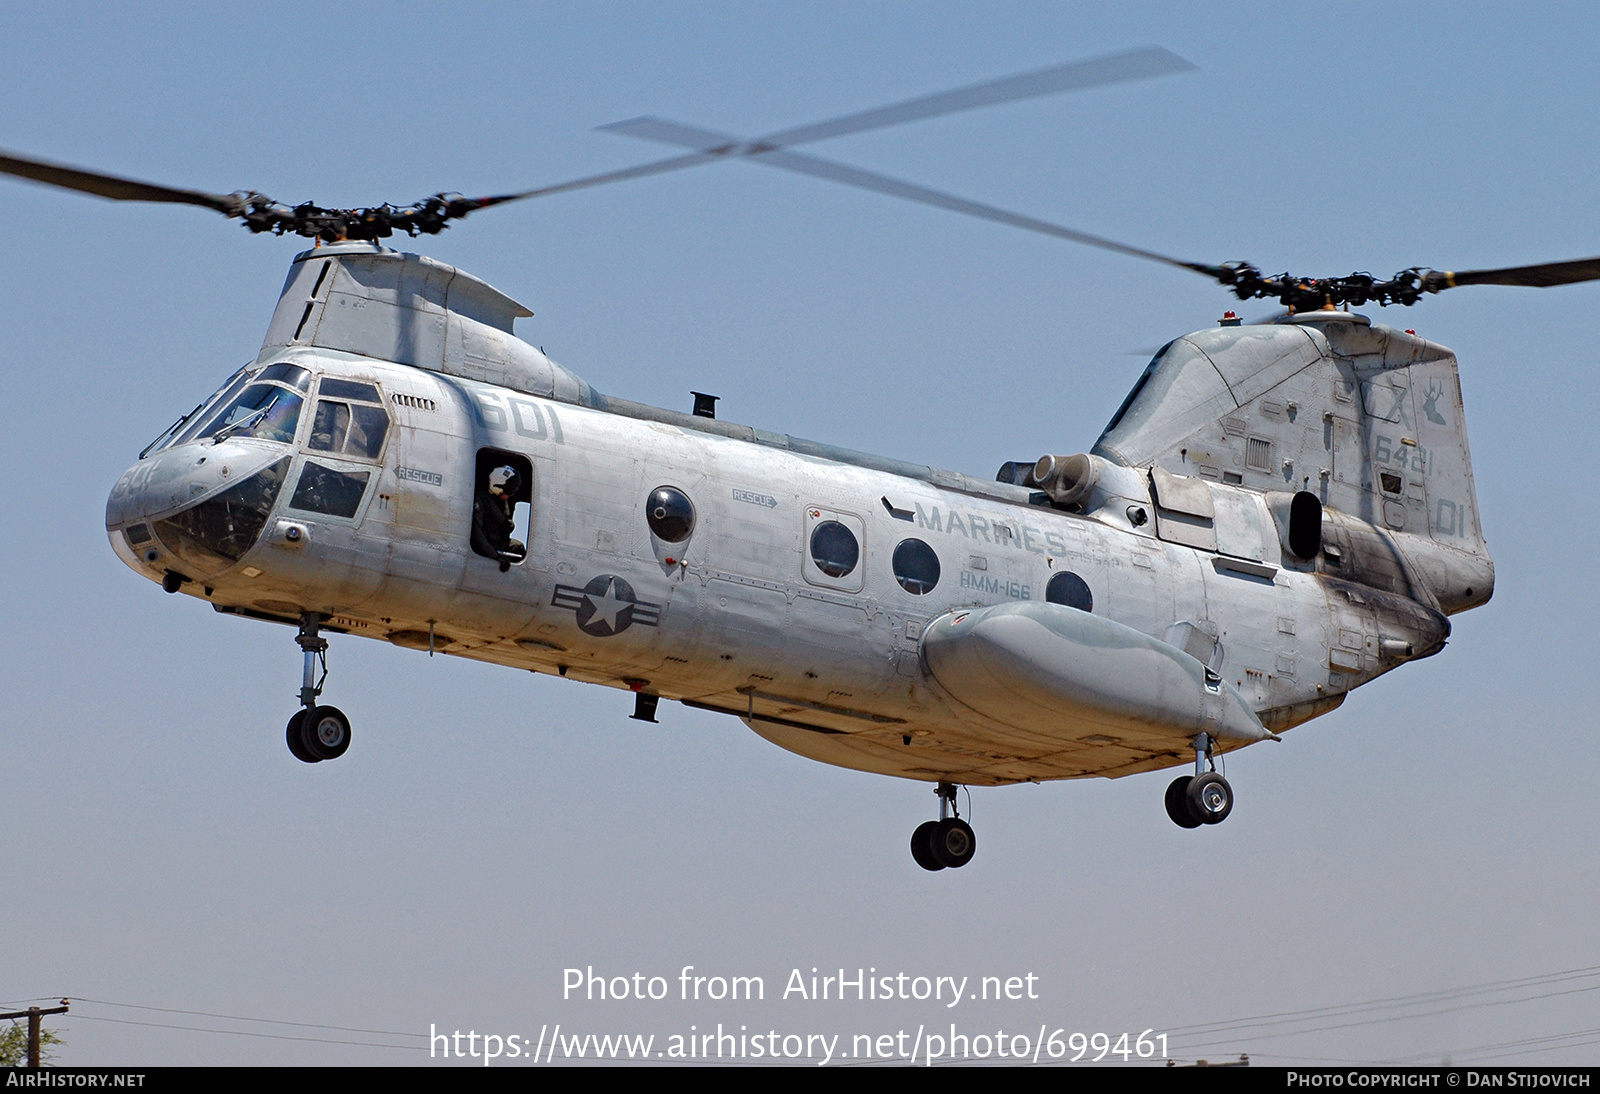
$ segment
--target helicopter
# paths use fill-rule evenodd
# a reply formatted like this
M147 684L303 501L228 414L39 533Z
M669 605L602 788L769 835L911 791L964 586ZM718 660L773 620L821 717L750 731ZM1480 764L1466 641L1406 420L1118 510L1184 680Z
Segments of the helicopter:
M301 706L284 729L289 752L309 764L340 758L352 743L349 718L323 701L328 633L344 633L633 691L635 718L654 722L662 697L737 717L767 740L815 760L934 784L940 815L914 829L912 858L929 871L966 865L977 839L957 808L956 787L1127 775L1194 764L1165 793L1167 815L1184 829L1222 822L1234 803L1217 758L1336 709L1351 689L1444 647L1452 616L1489 600L1495 575L1479 523L1455 357L1447 348L1341 309L1407 303L1465 284L1554 285L1600 278L1600 259L1452 273L1414 268L1384 279L1268 277L1249 264L1188 262L794 151L805 143L1023 98L1179 72L1192 66L1152 48L951 91L749 140L648 117L605 128L686 150L635 168L496 197L439 194L409 206L333 209L171 188L5 154L0 172L112 199L197 204L242 221L251 232L308 237L318 244L294 258L258 356L149 444L112 490L105 519L113 550L137 573L228 614L292 625L302 656ZM711 395L686 414L604 395L512 333L529 309L464 271L383 245L398 231L424 235L498 204L735 159L804 173L1204 274L1243 299L1277 299L1288 311L1275 322L1247 326L1233 318L1163 346L1088 451L1008 460L989 481L718 420Z

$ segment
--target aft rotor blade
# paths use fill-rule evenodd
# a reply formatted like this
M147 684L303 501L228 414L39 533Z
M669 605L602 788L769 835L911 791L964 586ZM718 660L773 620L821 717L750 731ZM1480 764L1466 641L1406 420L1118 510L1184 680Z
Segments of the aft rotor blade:
M1535 287L1549 287L1600 279L1600 256L1583 259L1508 268L1451 272L1435 271L1429 277L1441 279L1439 289L1475 284Z
M113 200L190 204L210 208L231 217L239 215L244 203L237 196L178 189L89 171L55 163L0 153L0 172L37 182L87 193Z
M755 152L739 149L737 139L711 130L658 119L641 118L607 127L642 139L701 148L705 155L736 153L750 162L800 173L1098 248L1192 270L1215 278L1215 267L1188 262L1084 232L808 154L755 146Z
M1214 277L1214 267L1175 258L1028 216L1015 213L917 185L802 153L779 151L750 157L752 162L784 169L881 193L1097 248L1190 270Z

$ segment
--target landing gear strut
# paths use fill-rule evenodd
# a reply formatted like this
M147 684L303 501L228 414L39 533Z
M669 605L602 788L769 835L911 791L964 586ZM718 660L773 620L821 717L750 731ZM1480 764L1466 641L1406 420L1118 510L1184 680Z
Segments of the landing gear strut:
M1202 732L1194 741L1196 756L1194 776L1180 776L1168 786L1165 796L1165 806L1170 819L1182 828L1196 828L1204 824L1218 824L1230 814L1233 803L1231 787L1225 778L1215 770L1214 740Z
M327 675L326 660L327 641L318 634L323 616L316 613L303 613L296 641L304 654L303 679L300 694L302 709L292 716L286 727L286 742L291 753L302 762L313 763L342 756L349 747L351 736L349 720L337 707L317 705Z
M975 835L970 825L960 819L956 803L956 787L952 783L940 782L935 789L940 801L940 820L928 821L917 827L911 838L911 853L918 865L929 871L961 867L971 860L975 852Z

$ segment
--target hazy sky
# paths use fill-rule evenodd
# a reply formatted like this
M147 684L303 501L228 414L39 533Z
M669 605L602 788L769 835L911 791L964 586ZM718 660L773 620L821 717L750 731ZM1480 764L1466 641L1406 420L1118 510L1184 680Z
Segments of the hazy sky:
M257 238L200 209L124 205L0 181L0 337L5 644L0 801L11 853L0 891L0 1006L70 995L64 1063L426 1063L429 1026L533 1039L558 1022L566 1033L696 1033L860 1034L1166 1031L1179 1059L1247 1053L1263 1063L1401 1060L1593 1063L1600 1055L1600 968L1595 652L1596 311L1600 288L1466 289L1374 316L1458 351L1484 527L1499 571L1494 601L1457 619L1448 649L1359 690L1338 712L1228 758L1237 807L1224 826L1183 832L1162 811L1167 775L973 791L978 856L965 870L926 874L911 862L906 840L937 804L928 786L820 766L768 745L733 719L664 703L659 727L631 721L627 694L335 636L327 694L355 723L347 757L308 768L283 747L301 665L289 628L222 618L127 571L105 542L104 497L143 445L256 352L297 241ZM182 186L342 205L412 200L441 189L493 194L625 166L659 153L594 127L647 113L750 135L1029 69L1155 43L1192 60L1198 72L939 119L816 145L816 153L1171 254L1314 275L1503 265L1597 254L1600 11L1592 5L726 5L81 5L54 2L0 7L0 147ZM1002 461L1088 448L1154 348L1239 306L1200 277L749 165L721 165L483 212L439 237L401 244L470 270L533 308L518 332L605 392L688 410L691 388L721 395L720 417L988 477ZM1032 1000L839 1003L780 998L793 969L1036 979ZM661 1002L563 1001L564 968L668 981ZM678 976L762 976L764 1002L680 1001ZM1319 1010L1561 973L1569 977L1341 1012ZM308 1023L278 1026L137 1007ZM1300 1011L1279 1024L1206 1025Z

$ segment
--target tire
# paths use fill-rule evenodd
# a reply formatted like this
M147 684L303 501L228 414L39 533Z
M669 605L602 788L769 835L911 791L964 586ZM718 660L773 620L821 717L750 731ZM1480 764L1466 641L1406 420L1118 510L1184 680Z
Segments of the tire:
M1218 824L1228 816L1234 804L1230 785L1222 776L1213 772L1209 772L1192 780L1185 793L1185 801L1192 816L1207 824Z
M301 724L301 743L307 753L319 760L337 759L347 751L351 740L350 724L344 714L335 707L319 706L312 709Z
M307 751L302 739L302 729L306 711L302 709L294 714L289 721L286 728L286 742L289 750L296 759L306 763L317 763L321 760Z
M1199 827L1203 822L1197 819L1190 813L1185 796L1189 785L1193 780L1193 776L1184 775L1174 780L1168 787L1165 794L1165 806L1169 818L1180 827L1190 829Z
M934 857L932 841L939 822L935 821L927 821L917 827L911 836L911 853L917 864L927 871L937 871L946 868Z
M931 839L933 857L944 867L954 869L966 865L972 858L975 852L975 835L970 826L958 818L949 818L937 823Z

